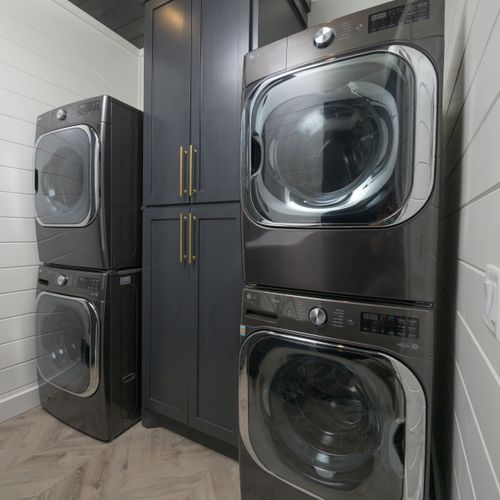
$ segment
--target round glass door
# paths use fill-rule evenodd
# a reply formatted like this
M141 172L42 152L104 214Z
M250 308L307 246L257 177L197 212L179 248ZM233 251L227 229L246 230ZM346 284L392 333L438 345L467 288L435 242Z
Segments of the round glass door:
M297 488L323 499L402 500L404 484L406 403L405 391L390 361L353 349L336 347L273 334L255 334L245 349L248 414L240 423L244 443L263 468Z
M89 224L95 216L97 211L97 166L99 159L99 142L94 130L87 126L76 126L62 129L42 135L38 140L35 147L34 167L35 171L35 204L36 214L39 224L47 226L83 226Z
M36 316L37 363L38 372L42 380L70 393L83 397L88 397L95 392L99 383L99 322L95 311L89 302L83 299L74 298L45 292L41 292L37 297Z
M389 220L401 210L411 192L415 126L415 76L410 64L403 58L391 53L374 53L350 59L326 64L295 72L263 83L251 95L246 106L244 132L245 155L243 176L245 187L243 195L246 209L258 223L281 225L308 225L325 224L370 225Z

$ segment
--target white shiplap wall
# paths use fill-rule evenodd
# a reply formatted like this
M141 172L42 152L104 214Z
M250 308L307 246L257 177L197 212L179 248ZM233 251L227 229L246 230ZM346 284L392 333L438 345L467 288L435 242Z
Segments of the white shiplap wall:
M487 329L482 320L484 305L483 283L485 268L489 263L500 267L500 102L500 2L496 0L446 0L446 43L444 97L444 164L442 175L443 206L441 223L442 233L440 246L441 268L441 306L443 311L438 329L440 356L438 397L436 403L437 426L434 447L439 500L500 500L500 344Z
M0 421L38 404L36 389L34 326L34 305L37 267L38 261L32 203L32 150L37 115L60 105L105 93L112 95L134 106L142 106L140 51L78 9L66 0L0 0Z

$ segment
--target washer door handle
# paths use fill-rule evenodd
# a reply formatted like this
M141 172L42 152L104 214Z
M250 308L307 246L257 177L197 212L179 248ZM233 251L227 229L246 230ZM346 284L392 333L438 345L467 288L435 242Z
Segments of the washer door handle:
M406 418L397 418L391 424L389 432L389 459L392 468L397 475L402 478L404 477L405 438Z

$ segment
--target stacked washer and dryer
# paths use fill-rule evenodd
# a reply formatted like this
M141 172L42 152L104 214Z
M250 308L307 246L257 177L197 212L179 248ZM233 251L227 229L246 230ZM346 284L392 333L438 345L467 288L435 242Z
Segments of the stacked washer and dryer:
M300 500L309 498L343 500L429 500L431 412L433 386L438 214L439 131L443 56L443 3L439 0L396 1L341 18L249 53L246 57L242 144L242 189L245 289L243 295L239 388L241 493L243 500Z
M34 157L34 178L36 229L40 262L36 307L37 366L41 404L44 409L65 423L96 438L107 441L118 435L138 420L140 415L140 342L141 218L142 112L107 96L103 96L70 104L38 116Z

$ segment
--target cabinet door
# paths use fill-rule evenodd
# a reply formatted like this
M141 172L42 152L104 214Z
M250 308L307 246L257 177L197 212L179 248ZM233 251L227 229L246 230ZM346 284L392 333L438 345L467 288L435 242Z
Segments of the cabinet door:
M249 48L250 26L250 11L249 0L193 0L193 63L192 96L192 141L197 150L194 167L194 184L197 190L191 201L197 203L239 200L240 140L241 106L243 59Z
M237 408L237 383L239 340L240 308L242 283L240 224L240 209L237 203L192 206L192 213L195 218L193 236L193 244L196 258L192 268L196 270L195 276L198 299L197 325L194 329L194 335L190 337L190 348L192 361L189 397L189 424L196 429L233 445L237 445Z
M185 251L185 221L180 214L187 215L189 207L183 206L146 209L144 217L143 310L144 325L143 332L143 402L145 407L181 422L187 422L188 395L188 368L186 360L191 354L187 343L188 333L193 327L190 299L192 292L187 264L181 257Z
M146 4L145 69L144 140L144 204L149 205L178 204L187 201L186 184L188 150L190 142L190 89L191 67L191 0L154 0ZM185 153L180 151L183 146Z

